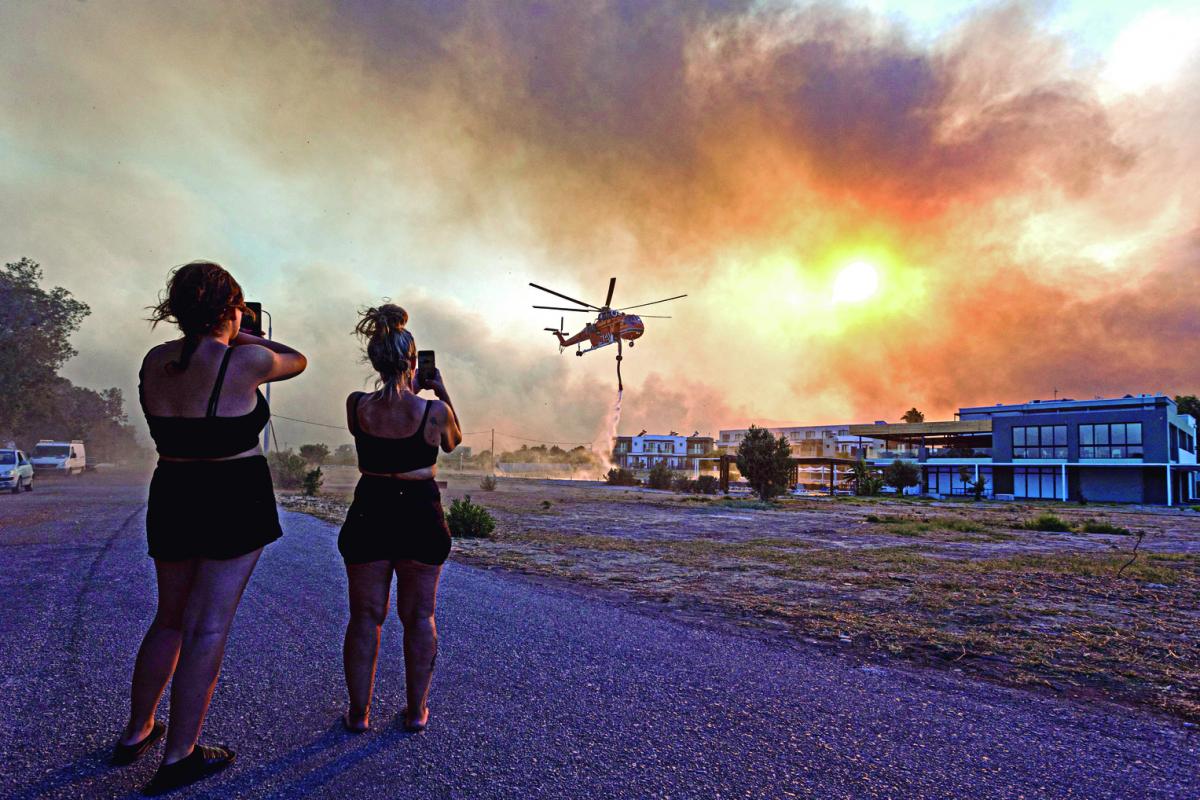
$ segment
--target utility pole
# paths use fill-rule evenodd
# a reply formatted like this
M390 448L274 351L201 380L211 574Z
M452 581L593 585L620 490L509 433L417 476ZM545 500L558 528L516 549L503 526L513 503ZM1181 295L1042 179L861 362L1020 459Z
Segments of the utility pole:
M269 451L269 438L271 431L271 425L273 424L269 419L267 427L263 430L263 451L265 456ZM264 309L260 309L268 318L268 324L267 337L268 341L272 341L273 327L273 319L270 313ZM266 389L265 396L268 407L270 405L271 391L271 383L266 383Z
M493 427L491 431L490 467L490 473L494 478L495 472L495 432Z

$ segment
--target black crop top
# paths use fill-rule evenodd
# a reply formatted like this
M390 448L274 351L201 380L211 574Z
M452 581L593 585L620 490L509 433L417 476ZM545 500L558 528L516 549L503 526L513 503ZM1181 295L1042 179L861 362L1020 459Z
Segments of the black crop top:
M216 411L228 363L233 349L229 348L223 357L204 417L157 416L147 413L139 374L139 399L159 455L174 458L201 458L210 459L230 457L257 447L259 435L270 419L270 409L261 391L256 389L257 401L255 408L249 413L233 417L218 417Z
M350 428L355 440L359 469L366 472L385 474L403 473L433 466L437 461L438 446L428 444L423 437L432 402L427 400L421 422L415 433L407 437L378 437L362 431L358 421L358 410L363 394L359 393L355 399Z

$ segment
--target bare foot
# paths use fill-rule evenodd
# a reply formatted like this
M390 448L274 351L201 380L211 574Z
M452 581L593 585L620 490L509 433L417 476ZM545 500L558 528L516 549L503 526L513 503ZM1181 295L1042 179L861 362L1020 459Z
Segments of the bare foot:
M342 721L346 730L355 733L361 733L369 730L369 714L360 715L353 715L348 711L343 716Z
M410 715L406 707L403 711L405 722L404 727L406 731L414 733L424 731L427 727L429 716L429 709L427 705L421 714L415 717Z

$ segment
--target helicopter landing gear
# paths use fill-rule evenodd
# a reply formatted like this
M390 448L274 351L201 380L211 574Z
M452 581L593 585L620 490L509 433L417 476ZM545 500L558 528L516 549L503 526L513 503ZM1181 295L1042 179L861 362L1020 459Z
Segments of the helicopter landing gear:
M579 349L578 348L575 354L575 355L580 357L583 355L583 351Z
M632 341L631 340L628 346L628 347L633 348L635 343Z

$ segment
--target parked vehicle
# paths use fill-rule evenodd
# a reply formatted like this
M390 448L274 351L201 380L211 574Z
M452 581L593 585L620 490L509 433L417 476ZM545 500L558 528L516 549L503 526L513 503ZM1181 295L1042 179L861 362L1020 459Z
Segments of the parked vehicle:
M32 454L31 461L35 469L51 474L57 474L67 476L81 474L86 466L86 451L83 441L77 440L68 442L64 441L41 440L36 444Z
M14 449L0 449L0 489L10 489L12 493L17 494L23 489L27 491L33 491L34 469L29 459L24 452Z

